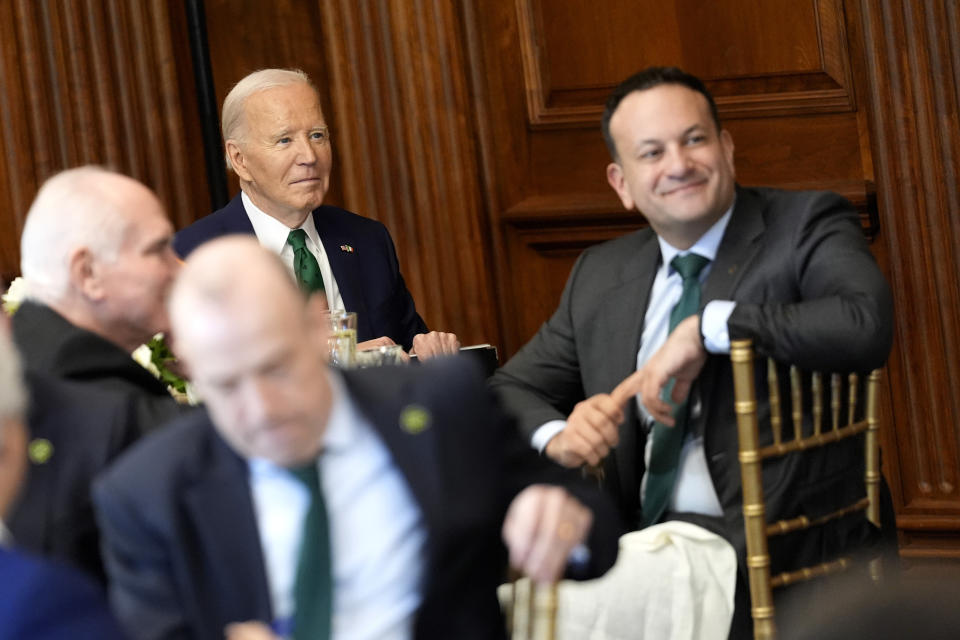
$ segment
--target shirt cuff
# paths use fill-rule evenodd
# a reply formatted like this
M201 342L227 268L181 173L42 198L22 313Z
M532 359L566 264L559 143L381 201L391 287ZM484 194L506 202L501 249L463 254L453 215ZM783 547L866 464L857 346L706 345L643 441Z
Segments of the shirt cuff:
M709 353L718 354L728 354L730 350L730 341L727 322L736 305L735 301L721 300L713 300L706 305L701 316L701 331L704 341L704 347Z
M531 444L538 452L542 453L551 439L562 431L566 425L566 421L562 420L552 420L538 427L531 438Z

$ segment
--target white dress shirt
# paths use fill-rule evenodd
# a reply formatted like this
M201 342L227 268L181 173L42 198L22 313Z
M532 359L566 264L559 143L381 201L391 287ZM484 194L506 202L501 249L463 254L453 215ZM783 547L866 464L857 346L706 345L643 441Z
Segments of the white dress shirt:
M275 218L264 212L255 205L245 192L241 192L241 199L246 213L254 229L255 234L261 246L277 254L286 266L291 276L295 278L293 270L293 248L286 242L291 229ZM306 246L317 260L322 275L329 310L346 310L326 252L315 226L312 214L309 214L299 228L305 230L307 237Z
M645 316L640 348L637 355L638 371L664 343L668 335L670 313L682 294L682 277L669 265L675 256L695 253L711 260L698 275L702 285L708 276L733 210L732 206L689 250L680 251L658 236L661 256L661 261L653 283ZM722 515L722 510L707 467L702 437L693 437L689 432L685 439L678 464L677 480L667 509L671 511L702 513L708 515ZM716 300L705 305L701 320L701 329L707 351L711 353L729 353L730 348L727 321L735 306L735 302ZM554 420L541 425L534 433L531 440L532 445L541 452L552 438L565 428L566 421ZM647 430L653 421L637 395L636 399L641 419ZM648 468L652 442L652 438L647 438L644 456ZM693 416L699 413L700 405L689 407ZM641 483L641 498L647 477L645 473Z
M413 637L414 616L421 602L427 535L421 512L405 480L393 462L389 452L367 420L357 410L336 374L330 374L333 398L320 464L320 476L330 527L333 590L332 640L408 640ZM251 489L275 620L288 622L294 614L294 588L302 526L310 500L308 490L287 471L261 459L249 460Z

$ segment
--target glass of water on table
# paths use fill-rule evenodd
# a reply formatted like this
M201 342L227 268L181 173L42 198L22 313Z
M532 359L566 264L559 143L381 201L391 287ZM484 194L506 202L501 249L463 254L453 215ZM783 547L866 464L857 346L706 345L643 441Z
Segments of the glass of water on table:
M330 356L330 364L336 367L346 369L354 367L356 362L357 326L357 317L355 312L334 311L329 313L330 331L328 338L328 344Z

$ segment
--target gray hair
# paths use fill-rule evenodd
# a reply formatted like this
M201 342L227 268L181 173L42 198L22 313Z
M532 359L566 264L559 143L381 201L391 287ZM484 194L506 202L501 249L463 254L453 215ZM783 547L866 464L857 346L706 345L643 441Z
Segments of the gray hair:
M303 83L317 90L305 72L298 69L282 69L270 68L256 71L249 74L242 79L230 90L223 103L221 115L221 127L224 144L228 140L243 140L245 135L244 126L244 106L247 99L256 93L270 89L299 83ZM226 155L226 164L228 169L233 169L229 155Z
M0 442L4 436L4 425L9 419L20 420L24 417L27 405L27 392L23 381L20 356L11 339L8 331L0 330Z
M70 257L78 248L87 248L100 259L108 262L116 259L131 222L122 209L115 190L118 181L136 181L97 166L85 166L64 171L48 179L42 186L28 211L21 238L21 272L27 284L28 295L42 302L49 303L61 300L68 291L70 282Z

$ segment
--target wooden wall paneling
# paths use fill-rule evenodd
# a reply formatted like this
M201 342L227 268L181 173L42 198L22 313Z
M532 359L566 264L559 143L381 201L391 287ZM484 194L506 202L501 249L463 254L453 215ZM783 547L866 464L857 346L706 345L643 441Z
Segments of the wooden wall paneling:
M897 456L901 485L895 489L904 502L897 521L904 533L903 553L909 556L960 555L956 541L960 530L960 496L958 492L960 400L955 391L960 383L960 319L956 311L960 302L960 116L960 9L951 0L933 0L917 3L894 0L861 0L857 4L863 34L871 136L881 220L884 229L897 310L896 345L888 368L893 383L896 449L886 451Z
M195 105L179 86L179 76L191 73L177 53L187 45L173 39L183 12L161 0L134 3L90 0L69 3L14 0L1 6L3 44L0 48L0 101L4 112L0 136L4 160L2 168L8 196L3 203L2 224L10 232L0 244L0 271L7 276L18 273L18 237L29 204L42 181L57 171L82 164L104 164L143 181L156 191L175 223L208 206L202 158L196 159L188 143L198 130Z
M322 4L324 50L328 58L333 107L337 119L345 204L353 210L385 222L395 239L402 267L420 311L430 327L456 332L464 342L500 342L490 269L490 252L476 157L474 119L467 73L461 12L452 4L438 0L412 3L392 0L358 3L347 0L324 0Z

